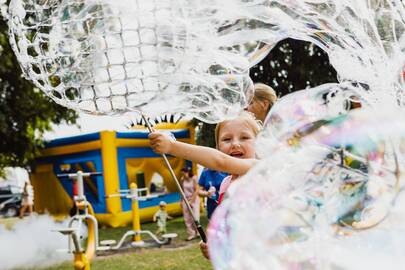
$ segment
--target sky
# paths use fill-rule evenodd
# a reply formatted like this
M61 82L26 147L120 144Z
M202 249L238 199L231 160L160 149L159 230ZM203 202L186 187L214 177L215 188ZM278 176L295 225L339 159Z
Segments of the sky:
M127 125L131 123L131 119L127 116L98 116L80 113L77 122L80 128L76 125L69 125L65 124L57 125L53 125L53 131L44 133L44 140L51 140L53 139L90 133L105 130L128 131Z

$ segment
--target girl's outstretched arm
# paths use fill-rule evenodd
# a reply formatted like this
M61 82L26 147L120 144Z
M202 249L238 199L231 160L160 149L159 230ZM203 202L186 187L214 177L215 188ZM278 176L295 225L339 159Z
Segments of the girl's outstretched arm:
M150 143L152 148L156 153L163 154L168 154L196 162L207 168L232 174L239 175L243 175L255 164L256 160L254 159L241 159L232 157L212 148L189 144L173 140L167 133L153 132L149 134Z

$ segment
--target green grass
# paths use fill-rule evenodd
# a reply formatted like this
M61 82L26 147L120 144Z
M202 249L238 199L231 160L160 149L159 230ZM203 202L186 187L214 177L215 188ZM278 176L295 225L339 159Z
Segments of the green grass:
M187 235L183 217L178 217L168 221L167 224L167 233L177 233L179 237L173 239L172 243L177 246L178 245L183 245L187 243L184 241L187 237ZM109 228L103 228L99 229L99 240L113 239L118 241L122 236L125 232L133 228L129 226L127 227L117 228L113 229ZM156 223L146 223L141 225L141 230L148 230L154 233L157 229ZM201 219L201 224L205 229L208 222L206 217L202 212ZM142 235L142 239L146 240L151 239L147 236Z
M198 243L195 243L185 248L175 249L146 249L123 254L118 254L111 256L95 258L91 265L91 270L103 270L107 269L120 270L136 269L143 270L187 270L191 269L200 270L209 270L213 269L209 261L203 258L199 250ZM72 263L65 263L63 264L54 266L46 269L47 270L69 270L73 269Z
M177 233L178 237L174 239L171 244L157 248L129 249L124 252L113 253L105 256L99 256L94 259L91 264L91 270L101 269L100 270L108 269L119 270L137 269L142 270L187 270L192 269L211 270L213 269L210 262L201 255L198 244L199 240L195 240L190 243L185 241L186 236L187 237L183 218L179 217L167 222L167 229L168 233ZM129 226L122 228L103 228L99 230L99 236L100 240L111 239L119 240L126 231L131 229ZM41 268L44 270L70 270L74 268L72 262L68 262L61 264L46 268ZM157 228L155 223L142 224L142 230L149 230L154 233ZM207 220L202 212L201 224L206 228ZM148 237L143 237L143 240L148 240Z

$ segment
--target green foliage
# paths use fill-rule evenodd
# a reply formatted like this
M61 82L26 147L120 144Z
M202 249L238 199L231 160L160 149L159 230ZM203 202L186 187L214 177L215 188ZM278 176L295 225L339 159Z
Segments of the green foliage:
M77 115L74 111L65 108L57 104L47 97L38 89L22 77L21 70L14 54L8 42L8 38L7 33L8 29L6 23L0 20L0 55L1 59L0 66L0 172L6 166L26 166L30 164L39 151L43 144L42 139L42 135L45 131L50 130L52 123L58 124L64 122L71 124L75 123Z
M287 39L278 43L264 59L250 70L250 76L254 82L261 82L269 85L275 89L279 96L285 95L295 91L317 86L331 82L337 82L337 77L336 72L330 64L328 55L321 49L312 43L291 39Z
M196 136L197 134L196 143L199 145L206 146L214 148L216 147L215 138L215 124L210 124L204 123L196 119L193 119L191 124L197 127L197 129Z
M199 131L197 135L197 144L207 146L214 148L216 147L215 136L215 129L216 125L214 124L208 124L204 123L200 125L200 127Z

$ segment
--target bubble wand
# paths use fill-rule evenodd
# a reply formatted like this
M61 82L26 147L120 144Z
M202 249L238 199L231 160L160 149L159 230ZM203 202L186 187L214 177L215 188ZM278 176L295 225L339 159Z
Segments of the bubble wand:
M166 166L170 172L171 176L175 183L185 204L187 209L191 215L195 226L196 227L200 237L203 242L205 243L207 242L207 238L205 232L200 223L195 217L193 213L193 211L185 195L177 177L174 172L170 164L166 155L162 153L161 157L162 156ZM141 116L145 122L149 133L153 132L153 130L149 122L146 117L142 112L137 112L141 114Z

